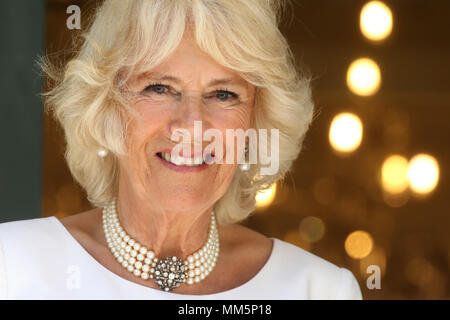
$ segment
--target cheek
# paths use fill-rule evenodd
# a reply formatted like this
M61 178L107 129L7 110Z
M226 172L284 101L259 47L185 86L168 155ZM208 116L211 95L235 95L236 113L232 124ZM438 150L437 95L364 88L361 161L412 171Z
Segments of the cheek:
M134 118L130 125L128 129L130 140L135 143L150 143L157 132L161 130L164 124L169 120L166 119L170 118L170 110L162 106L148 103L148 102L143 101L138 103L134 104L134 110L136 110L139 116L138 118Z
M229 110L225 110L216 115L213 116L212 127L216 128L224 132L227 129L240 129L247 130L249 127L251 122L252 110L250 107L240 107L235 109Z

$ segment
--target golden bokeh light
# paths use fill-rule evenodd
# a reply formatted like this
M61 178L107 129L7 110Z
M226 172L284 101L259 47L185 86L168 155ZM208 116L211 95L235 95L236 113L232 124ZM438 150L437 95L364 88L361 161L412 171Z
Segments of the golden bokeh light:
M407 175L408 167L408 160L404 157L400 155L392 155L384 160L381 170L381 183L384 190L385 191L392 194L396 194L404 192L408 187L409 183Z
M418 154L410 160L408 169L407 174L409 181L410 189L419 194L425 194L429 193L435 189L439 180L439 166L437 160L433 156L426 154Z
M345 241L345 249L347 253L351 258L358 259L362 259L368 256L372 251L374 244L373 240L371 236L367 231L358 230L353 232L348 235Z
M384 3L380 1L370 1L362 8L360 16L360 28L363 35L369 39L375 41L379 41L384 39L390 35L392 31L393 25L393 19L392 12L388 6Z
M387 192L383 192L383 199L385 203L389 206L393 208L398 208L404 205L409 201L410 195L408 192L398 193L396 194Z
M262 190L257 192L255 200L256 200L256 206L259 208L264 208L268 206L272 203L275 198L276 192L276 183L274 183L274 184L270 186L270 188Z
M354 93L361 96L368 96L372 95L376 93L380 87L381 81L381 74L379 66L372 60L368 58L361 58L354 61L349 67L347 73L347 84L350 90Z
M299 228L299 233L302 239L308 242L313 243L318 241L324 237L325 231L325 224L320 218L312 216L304 218L301 222Z
M363 132L363 126L361 121L359 117L351 113L345 112L339 114L335 116L331 123L329 133L329 140L332 147L336 150L340 152L352 152L360 146L362 140Z

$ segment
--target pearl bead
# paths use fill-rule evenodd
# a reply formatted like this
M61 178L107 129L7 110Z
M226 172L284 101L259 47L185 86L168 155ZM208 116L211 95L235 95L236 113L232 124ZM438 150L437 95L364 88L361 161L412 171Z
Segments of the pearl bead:
M150 268L147 264L143 264L145 265L142 265L142 270L143 272L147 272L151 269Z
M134 269L133 264L132 266L131 264L127 266L127 270L130 272L132 272Z
M191 278L188 278L186 282L187 282L188 285L192 285L194 282L195 281Z
M135 269L133 273L134 273L135 276L140 276L141 272L140 270L136 269Z
M145 254L147 253L147 248L145 247L141 247L139 250L140 254L144 255Z
M142 272L141 274L141 278L145 280L146 280L150 277L149 276L147 272Z
M188 256L187 260L189 263L193 263L194 261L194 257L190 255L191 256Z
M144 260L144 256L142 254L138 254L136 258L138 261L143 261Z
M194 282L197 283L201 280L200 279L197 275L194 279Z

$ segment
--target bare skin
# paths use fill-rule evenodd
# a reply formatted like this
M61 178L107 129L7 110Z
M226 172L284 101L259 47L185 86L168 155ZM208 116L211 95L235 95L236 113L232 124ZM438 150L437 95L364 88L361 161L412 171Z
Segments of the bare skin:
M237 224L233 224L225 227L218 227L220 239L220 254L215 268L203 281L191 286L184 284L172 291L173 293L182 294L199 295L212 294L233 289L251 280L263 267L269 258L272 251L272 240L257 232ZM152 279L144 280L135 276L123 268L115 259L107 246L102 227L101 212L100 208L87 211L60 219L62 224L90 255L107 269L120 277L143 286L160 290L158 286Z

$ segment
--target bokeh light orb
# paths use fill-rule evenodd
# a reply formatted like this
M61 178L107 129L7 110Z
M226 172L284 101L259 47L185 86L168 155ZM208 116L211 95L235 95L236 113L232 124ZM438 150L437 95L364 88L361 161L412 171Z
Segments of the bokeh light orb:
M312 216L308 216L303 219L300 224L299 228L299 232L302 239L308 242L313 243L318 241L324 237L325 231L325 224L320 218Z
M363 35L370 40L374 41L378 41L382 40L386 38L391 34L393 27L393 17L391 9L384 3L380 1L370 1L362 8L360 16L360 28Z
M352 152L360 146L362 140L363 132L363 126L361 121L359 117L352 113L345 112L339 114L334 117L331 123L329 133L329 140L332 147L336 150L340 152Z
M368 256L372 251L374 244L372 237L367 231L358 230L353 232L348 235L345 241L345 248L346 252L351 258L358 259L362 259Z
M267 189L262 190L258 191L255 198L256 202L256 206L259 208L263 208L268 206L272 203L275 198L276 192L276 183L274 183Z
M381 170L381 183L384 191L394 194L403 193L408 187L409 183L407 175L408 167L408 160L404 157L400 155L392 155L384 160Z
M361 96L368 96L372 95L376 93L380 87L381 81L381 72L379 66L372 59L366 58L360 58L351 63L348 69L347 74L347 84L350 90L354 93Z
M419 194L424 194L429 193L435 189L439 180L439 165L437 161L433 156L426 154L421 153L416 155L410 160L408 169L407 174L409 181L410 189Z

